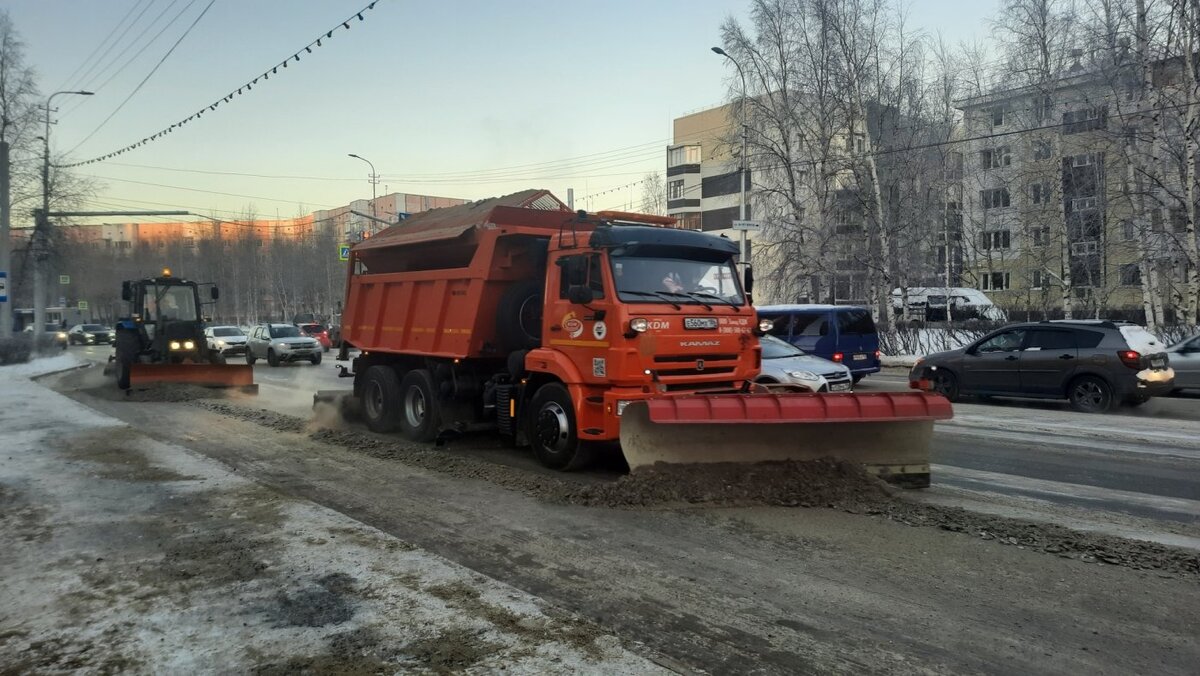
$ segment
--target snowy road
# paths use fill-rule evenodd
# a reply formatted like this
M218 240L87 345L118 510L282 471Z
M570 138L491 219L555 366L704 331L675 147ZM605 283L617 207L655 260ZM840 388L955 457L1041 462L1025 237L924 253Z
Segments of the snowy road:
M934 487L922 493L931 500L971 505L998 501L1015 510L1041 512L1048 508L1071 508L1095 513L1096 528L1112 530L1115 517L1127 517L1137 524L1144 520L1173 531L1182 526L1191 535L1200 536L1200 399L1155 399L1141 407L1100 416L1071 412L1064 403L1039 401L1003 401L955 404L955 419L938 425L933 443ZM317 367L303 362L273 368L260 361L255 367L255 377L260 386L259 405L281 413L306 417L311 409L313 391L351 388L351 379L338 378L334 351ZM859 391L907 390L905 372L891 368L860 383ZM105 348L73 348L73 352L99 361L107 356ZM533 467L528 457L498 458L502 463Z

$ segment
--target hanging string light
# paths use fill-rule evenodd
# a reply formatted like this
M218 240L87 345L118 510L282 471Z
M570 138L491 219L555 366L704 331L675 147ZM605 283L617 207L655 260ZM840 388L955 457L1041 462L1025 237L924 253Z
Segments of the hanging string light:
M277 74L280 66L287 68L290 61L300 62L300 53L312 54L314 47L322 47L322 39L331 39L336 30L350 30L350 18L327 31L320 37L309 43L263 73L211 104L204 106L201 110L214 111L224 103L230 103L234 97L250 92L253 84L257 84L260 79L266 80L270 74ZM62 168L78 167L104 161L155 140L200 117L198 111L158 132L118 150L81 162L57 165ZM364 20L364 13L374 8L380 0L374 0L354 15L360 22Z

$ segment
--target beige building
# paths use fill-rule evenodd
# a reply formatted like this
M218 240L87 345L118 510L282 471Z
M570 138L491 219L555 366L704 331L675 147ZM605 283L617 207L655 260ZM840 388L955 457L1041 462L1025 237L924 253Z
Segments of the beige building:
M1160 161L1157 181L1147 181L1129 164L1136 151L1128 140L1157 146L1151 154L1166 159L1183 146L1160 137L1151 142L1151 119L1137 115L1136 82L1130 69L1104 73L1088 71L1077 65L1066 75L1041 88L1026 87L1001 91L959 102L969 140L963 147L963 242L967 257L965 280L1017 316L1056 316L1063 311L1065 287L1076 316L1126 317L1140 321L1143 304L1143 278L1154 272L1161 301L1177 291L1183 276L1181 248L1187 212L1178 198L1179 173ZM1164 68L1156 69L1155 87L1171 87Z

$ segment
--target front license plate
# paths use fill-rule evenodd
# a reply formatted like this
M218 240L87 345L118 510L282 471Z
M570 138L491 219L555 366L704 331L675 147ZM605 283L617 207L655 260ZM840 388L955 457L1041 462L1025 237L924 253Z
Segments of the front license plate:
M857 353L853 355L853 360L858 361L866 360L867 359L867 355L863 353Z
M834 383L829 386L830 391L836 392L841 391L849 391L851 387L851 383Z

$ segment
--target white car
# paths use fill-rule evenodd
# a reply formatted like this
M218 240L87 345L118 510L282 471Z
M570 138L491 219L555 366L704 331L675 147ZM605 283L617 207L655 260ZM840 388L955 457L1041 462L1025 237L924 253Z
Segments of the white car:
M211 326L204 329L209 350L217 352L223 356L244 355L246 351L247 336L238 326Z
M285 362L307 360L316 365L320 364L322 359L322 348L316 340L302 335L298 327L288 324L265 323L257 326L250 332L247 342L246 359L248 364L253 365L258 358L266 359L270 366L275 367Z
M755 382L767 385L781 385L798 386L812 392L849 392L852 388L852 378L849 367L811 355L785 341L769 335L760 337L762 352L762 369Z
M1170 347L1166 351L1168 355L1170 366L1174 369L1175 377L1174 384L1176 392L1183 390L1200 390L1200 335L1195 335Z

